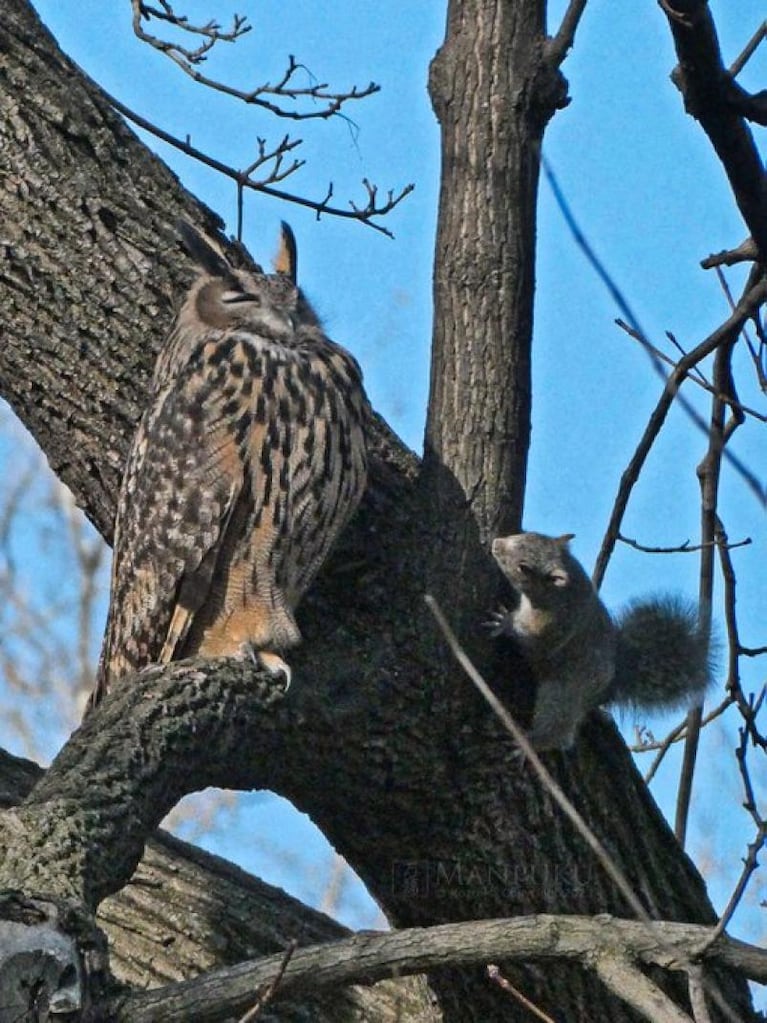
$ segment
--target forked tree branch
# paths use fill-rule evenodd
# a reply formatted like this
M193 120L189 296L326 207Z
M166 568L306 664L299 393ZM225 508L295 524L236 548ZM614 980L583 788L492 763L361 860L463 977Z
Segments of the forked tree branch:
M259 138L259 156L247 169L239 170L224 163L196 148L188 141L183 141L165 131L124 105L114 97L102 90L104 95L115 110L138 126L195 160L235 181L239 190L248 189L288 202L315 210L318 219L323 215L327 215L356 220L389 237L393 237L392 231L374 222L372 218L387 215L409 194L414 190L414 184L408 184L397 194L389 190L385 201L379 205L377 186L371 184L367 179L362 179L368 198L367 204L361 205L350 202L350 210L329 205L335 191L331 181L323 200L312 200L296 194L273 188L271 184L283 180L303 165L304 161L295 161L285 169L281 164L285 154L300 144L301 140L290 140L287 136L272 151L266 151L265 142ZM262 181L252 179L252 172L271 160L274 166Z
M639 443L622 477L606 533L596 563L593 575L594 584L598 588L603 580L608 563L618 537L629 497L681 385L695 366L730 338L736 336L758 307L767 300L767 280L761 279L755 284L751 283L746 289L732 314L724 323L680 360L667 379L666 384ZM761 499L764 504L766 494L762 492Z
M569 50L574 44L575 34L586 6L587 0L571 0L566 10L556 34L547 41L545 52L547 59L555 66L559 66L564 60Z
M372 82L360 90L354 85L350 90L339 92L328 91L327 83L317 83L304 88L293 83L299 70L312 77L306 66L297 61L293 55L289 55L287 67L279 81L274 84L266 83L247 90L242 90L202 74L197 68L204 61L217 42L235 42L252 29L245 17L235 14L230 31L224 31L218 23L210 21L203 25L192 25L185 16L176 14L168 0L160 0L161 11L139 0L131 0L133 12L133 31L137 37L168 57L186 74L198 83L248 104L260 107L276 116L296 120L327 119L338 114L347 102L363 99L379 91L381 87ZM204 37L204 42L194 49L163 39L145 31L142 23L153 18L161 20L183 31ZM304 111L288 109L273 99L283 100L300 100L321 101L321 107Z

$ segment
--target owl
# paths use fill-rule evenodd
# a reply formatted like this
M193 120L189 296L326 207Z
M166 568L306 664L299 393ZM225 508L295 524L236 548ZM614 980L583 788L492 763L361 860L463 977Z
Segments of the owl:
M296 253L292 233L283 225L283 244L275 275L236 270L212 244L188 224L181 224L182 241L201 271L185 299L155 365L149 403L132 442L118 502L108 619L91 707L120 679L148 665L196 655L212 657L252 654L268 670L291 673L281 654L301 640L293 613L337 536L357 508L367 481L365 426L369 410L358 364L348 351L328 339L295 281Z

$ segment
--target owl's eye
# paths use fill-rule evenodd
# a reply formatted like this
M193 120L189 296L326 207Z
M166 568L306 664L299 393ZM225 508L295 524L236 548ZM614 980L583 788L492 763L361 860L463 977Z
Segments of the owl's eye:
M221 301L226 304L249 303L259 306L261 305L261 297L257 295L239 291L226 291L221 294Z

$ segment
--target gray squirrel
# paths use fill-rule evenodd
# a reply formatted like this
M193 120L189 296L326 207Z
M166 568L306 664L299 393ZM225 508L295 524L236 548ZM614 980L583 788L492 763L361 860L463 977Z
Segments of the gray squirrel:
M492 554L520 600L512 611L502 608L487 623L493 636L510 636L531 669L537 687L530 738L535 749L566 749L574 743L580 724L590 711L604 703L638 707L646 711L700 703L712 676L708 638L700 626L695 608L672 595L632 602L614 621L596 592L586 572L568 548L572 533L555 538L529 531L493 540Z

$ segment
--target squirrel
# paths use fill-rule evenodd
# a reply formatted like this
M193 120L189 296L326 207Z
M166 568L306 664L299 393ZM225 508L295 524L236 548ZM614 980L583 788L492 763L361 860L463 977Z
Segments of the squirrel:
M574 742L581 722L590 711L606 703L651 710L700 703L712 676L708 637L699 622L696 608L678 597L664 596L633 602L614 621L594 589L591 580L567 546L574 534L551 537L529 531L495 539L490 550L520 600L512 612L503 607L486 623L494 636L508 636L515 642L537 682L530 740L536 749L568 749Z

